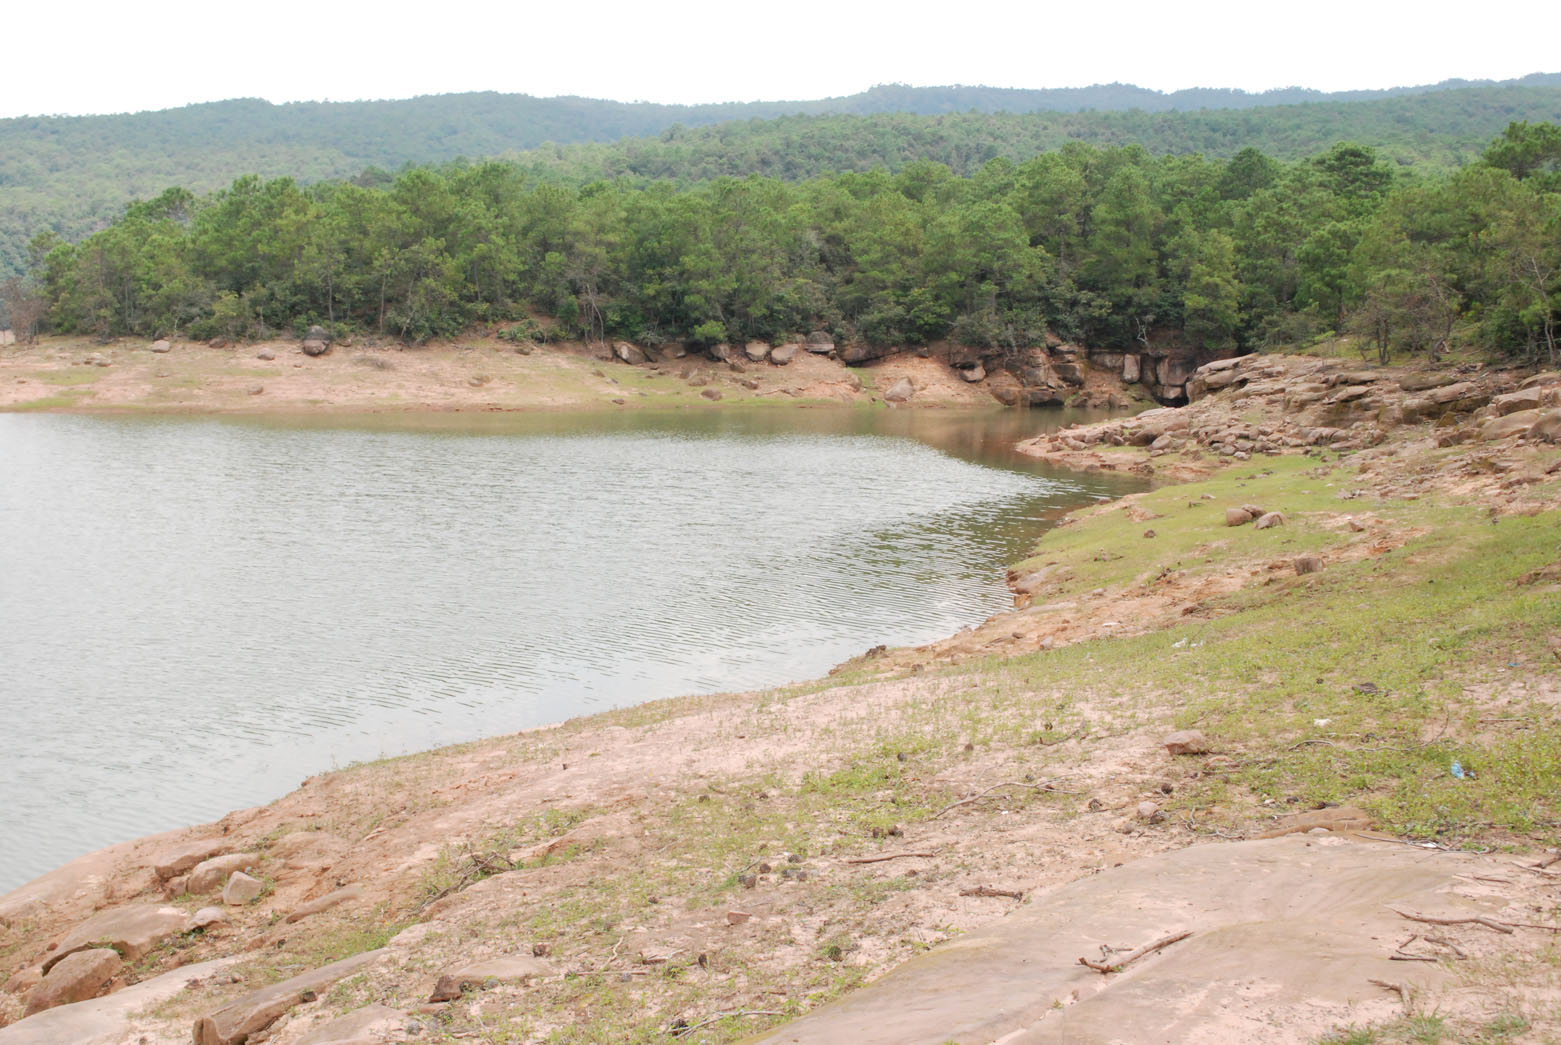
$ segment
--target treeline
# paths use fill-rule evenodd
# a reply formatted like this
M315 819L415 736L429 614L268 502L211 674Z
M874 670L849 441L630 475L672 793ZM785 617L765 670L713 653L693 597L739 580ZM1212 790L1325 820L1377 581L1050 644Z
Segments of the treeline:
M1224 160L1073 143L1018 164L998 157L962 178L944 165L919 160L899 170L840 174L794 183L758 175L691 186L598 181L577 188L537 179L515 164L493 162L410 169L381 184L242 178L209 197L172 189L76 245L47 237L33 244L36 280L54 330L105 335L262 336L321 324L417 341L491 323L533 335L530 313L549 315L567 336L704 343L783 338L818 328L877 344L918 344L941 338L1009 351L1040 342L1048 329L1100 345L1126 345L1175 329L1207 345L1231 348L1293 343L1327 330L1356 329L1381 348L1437 354L1460 328L1492 350L1553 359L1561 292L1561 125L1518 123L1485 150L1482 160L1452 173L1417 174L1385 163L1370 149L1347 142L1288 165L1249 147Z
M132 199L149 199L171 183L205 194L246 173L292 177L303 183L348 178L370 181L408 165L497 156L514 159L536 176L576 185L600 178L664 179L682 183L755 173L791 180L933 160L967 175L997 156L1019 163L1074 140L1103 145L1140 144L1150 152L1228 157L1249 146L1283 161L1304 159L1343 139L1369 144L1389 163L1453 167L1469 162L1509 121L1561 121L1561 77L1548 74L1505 85L1461 86L1330 95L1290 91L1257 94L1203 89L1166 95L1124 85L1055 91L883 86L855 96L814 101L688 106L633 105L579 98L544 99L489 93L435 96L397 101L273 105L252 98L135 115L0 119L0 277L24 271L28 241L46 229L73 241L117 219Z

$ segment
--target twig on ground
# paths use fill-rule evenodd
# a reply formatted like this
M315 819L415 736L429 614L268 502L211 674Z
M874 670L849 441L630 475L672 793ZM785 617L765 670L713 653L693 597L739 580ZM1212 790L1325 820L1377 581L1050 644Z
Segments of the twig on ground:
M928 818L929 821L937 819L953 809L972 803L999 789L1006 787L1019 787L1044 792L1075 795L1079 792L1063 790L1050 785L1038 784L1033 784L1017 781L1007 781L987 788L977 794L950 804Z
M1412 1002L1412 989L1406 983L1393 983L1376 979L1369 979L1368 982L1383 989L1396 992L1399 996L1407 1012L1411 1010Z
M1513 934L1513 927L1485 916L1454 918L1439 918L1408 913L1389 906L1390 910L1406 919L1427 924L1442 925L1479 924L1504 934Z
M780 1011L766 1010L736 1010L728 1012L720 1012L700 1022L673 1032L672 1036L679 1038L689 1035L698 1030L724 1019L758 1016L778 1016L784 1014Z
M903 852L869 857L852 858L847 859L843 862L850 864L869 864L894 860L902 858L932 858L937 854L929 852Z
M1511 884L1511 879L1501 877L1469 874L1459 874L1454 876L1456 877L1478 881L1507 884Z
M961 890L959 895L963 897L998 897L1022 900L1025 894L1021 891L997 889L982 885L971 889Z
M1152 943L1139 948L1131 952L1118 961L1110 963L1093 961L1083 957L1078 958L1079 963L1102 973L1120 972L1128 965L1145 956L1184 939L1192 935L1192 931L1188 930L1162 938Z

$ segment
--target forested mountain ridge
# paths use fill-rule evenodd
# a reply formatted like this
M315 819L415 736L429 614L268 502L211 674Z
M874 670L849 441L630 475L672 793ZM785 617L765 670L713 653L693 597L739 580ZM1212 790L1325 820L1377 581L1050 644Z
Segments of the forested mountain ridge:
M1327 95L1293 89L1256 94L1202 89L1165 94L1123 85L1039 92L979 87L919 88L888 84L854 96L816 101L673 106L489 93L433 96L400 101L274 105L250 98L157 112L93 117L28 117L0 121L0 277L26 267L26 242L46 229L73 240L112 221L132 199L150 199L172 184L205 193L248 173L310 182L463 157L512 155L534 175L569 181L625 176L692 181L753 172L788 178L933 160L964 174L997 155L1020 161L1070 140L1109 144L1136 143L1155 153L1199 152L1224 158L1249 145L1283 160L1300 159L1345 138L1373 145L1389 160L1451 166L1471 158L1511 120L1561 120L1561 74L1539 74L1497 85L1469 86L1458 80L1426 87Z

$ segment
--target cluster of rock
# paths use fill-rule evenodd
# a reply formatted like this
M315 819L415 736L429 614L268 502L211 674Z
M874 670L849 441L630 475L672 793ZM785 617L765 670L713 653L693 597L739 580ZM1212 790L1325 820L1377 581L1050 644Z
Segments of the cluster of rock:
M1081 403L1092 370L1107 384L1140 385L1163 404L1187 402L1187 384L1199 364L1214 354L1176 346L1133 353L1110 349L1087 349L1051 335L1044 344L1014 351L941 343L917 349L918 355L944 360L966 383L983 385L997 401L1010 406L1058 406ZM724 342L694 351L717 363L764 363L787 367L802 351L827 356L852 367L868 364L900 352L899 348L856 342L838 344L828 331L814 331L804 340L774 345L755 340L738 347ZM692 355L688 345L676 341L649 348L618 340L611 345L611 356L624 363L637 366ZM1114 405L1127 405L1124 397Z
M1197 450L1245 461L1255 454L1274 454L1314 446L1353 451L1381 444L1390 430L1409 424L1434 424L1440 445L1518 437L1558 441L1561 429L1561 373L1542 373L1520 380L1513 372L1468 365L1442 370L1352 366L1342 361L1288 356L1253 355L1208 362L1194 371L1187 383L1188 408L1155 408L1128 419L1066 429L1043 438L1040 450L1081 451L1102 446L1146 446L1153 455Z

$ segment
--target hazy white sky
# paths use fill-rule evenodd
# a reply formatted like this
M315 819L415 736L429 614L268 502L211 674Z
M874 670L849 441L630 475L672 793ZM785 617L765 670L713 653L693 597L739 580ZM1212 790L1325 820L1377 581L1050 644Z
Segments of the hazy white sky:
M878 83L965 84L1037 88L1125 82L1162 90L1199 86L1263 89L1294 85L1330 90L1428 83L1452 77L1503 79L1560 68L1561 9L1551 0L1381 2L1377 0L1130 2L976 0L937 4L805 0L749 5L739 0L602 0L550 3L270 0L265 2L85 0L77 3L15 3L0 22L0 116L137 111L236 97L260 97L273 101L384 98L479 90L684 103L818 98L853 93Z

